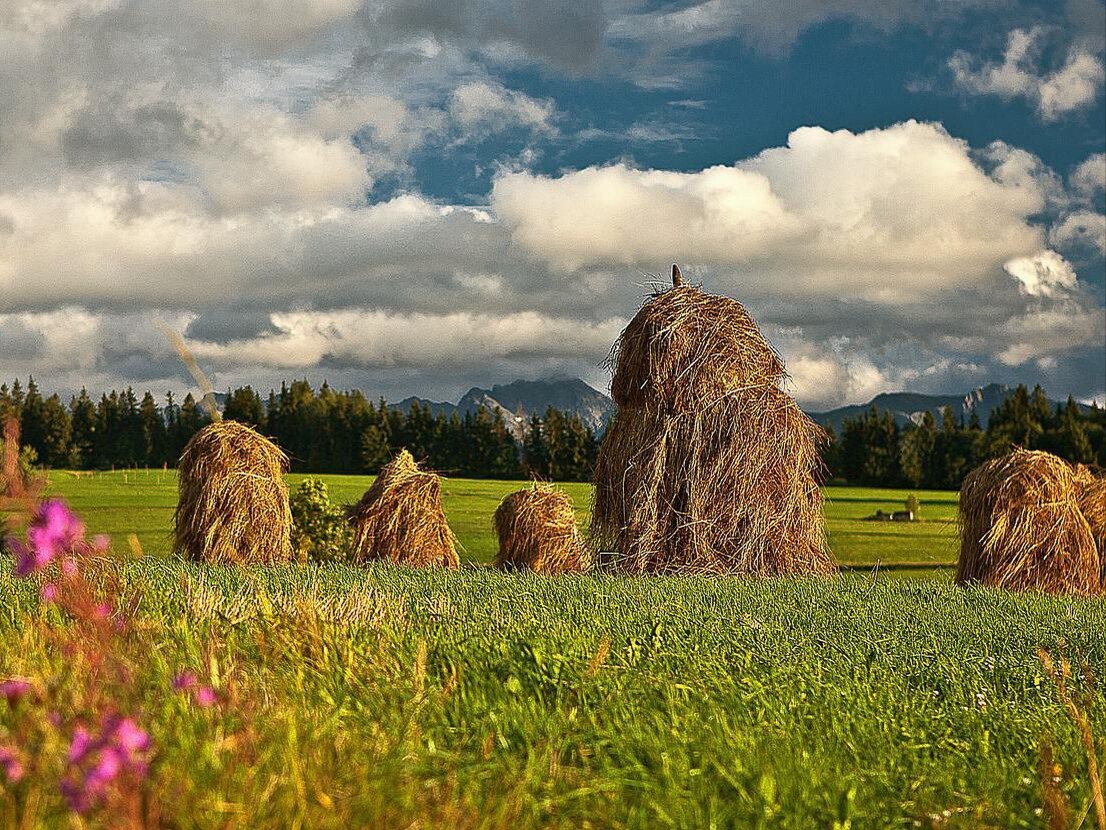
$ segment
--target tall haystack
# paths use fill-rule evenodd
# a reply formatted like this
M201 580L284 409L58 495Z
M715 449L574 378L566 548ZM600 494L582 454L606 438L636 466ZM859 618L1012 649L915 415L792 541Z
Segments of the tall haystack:
M619 552L611 566L630 573L785 574L829 574L837 569L825 542L821 492L815 477L821 466L818 448L825 435L780 387L787 375L783 363L740 302L683 284L677 267L673 266L673 288L653 294L627 326L611 353L612 397L619 408L604 437L596 468L592 536L601 549Z
M558 574L583 571L589 569L590 561L578 529L572 499L564 492L547 483L534 482L532 486L514 492L505 497L495 512L494 525L499 541L499 548L495 563L496 567L507 569L525 569L544 574Z
M1061 594L1098 595L1103 591L1103 578L1100 554L1092 529L1078 503L1080 488L1074 466L1048 452L1016 449L971 471L961 485L959 513L961 548L955 580L961 584L976 583L1013 590Z
M174 551L194 561L217 563L256 563L287 562L291 557L290 531L292 523L288 491L283 475L288 469L288 458L274 443L248 426L234 421L218 420L200 430L186 445L179 462L179 497L174 519Z
M412 566L439 566L454 568L460 566L454 539L441 505L441 478L435 473L422 470L407 450L402 451L384 468L359 502L349 509L349 518L354 534L354 559L358 561L385 560Z

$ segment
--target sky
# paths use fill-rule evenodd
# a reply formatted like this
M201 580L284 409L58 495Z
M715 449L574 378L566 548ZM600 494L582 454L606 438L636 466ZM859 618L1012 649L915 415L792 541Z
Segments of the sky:
M194 385L160 326L178 329L218 390L251 383L262 391L298 376L397 400L411 394L454 401L471 386L567 374L607 389L603 359L646 293L678 261L687 279L743 302L788 363L793 394L809 409L827 409L890 391L960 393L989 382L1042 384L1053 397L1106 401L1106 8L1101 0L796 0L782 4L735 0L455 0L3 0L0 4L0 377L33 376L46 391L187 390Z

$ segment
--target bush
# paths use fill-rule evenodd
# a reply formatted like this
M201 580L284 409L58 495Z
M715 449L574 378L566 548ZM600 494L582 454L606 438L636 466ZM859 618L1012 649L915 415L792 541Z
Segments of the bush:
M291 497L290 502L293 520L292 537L293 555L301 561L349 561L352 547L352 534L342 506L331 504L326 484L318 479L308 478L303 481Z

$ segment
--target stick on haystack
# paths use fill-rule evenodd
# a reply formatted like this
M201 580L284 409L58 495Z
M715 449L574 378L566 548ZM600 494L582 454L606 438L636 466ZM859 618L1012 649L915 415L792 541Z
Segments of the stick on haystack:
M619 552L611 567L633 573L829 574L837 570L825 541L821 493L814 475L821 465L817 447L825 435L780 387L786 376L784 365L741 303L683 283L678 267L673 266L673 288L652 295L623 331L608 360L613 368L612 396L619 408L605 435L597 462L592 534L600 548Z
M459 567L454 536L448 525L442 506L440 477L434 473L422 470L407 450L402 451L384 468L359 502L348 511L354 534L354 560L359 561L386 560L405 565Z
M1061 594L1099 595L1103 589L1101 555L1093 530L1080 506L1081 487L1075 467L1051 453L1016 449L1002 457L986 462L969 473L961 486L959 513L962 545L955 580L961 584L976 583L1013 590ZM1086 503L1093 508L1095 500Z
M499 541L499 548L495 563L496 567L507 569L525 569L544 574L558 574L588 570L590 561L578 530L573 502L569 495L547 483L535 482L531 487L515 491L504 498L494 514L494 525Z
M216 421L196 433L184 448L179 465L179 498L174 520L176 552L194 561L221 563L285 562L291 558L290 532L292 523L288 491L283 476L288 466L287 456L272 442L248 426L234 421Z

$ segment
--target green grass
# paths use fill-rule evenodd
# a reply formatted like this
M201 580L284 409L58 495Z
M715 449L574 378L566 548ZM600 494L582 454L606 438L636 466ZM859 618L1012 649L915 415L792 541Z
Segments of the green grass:
M1037 766L1042 744L1054 743L1064 791L1078 818L1091 799L1079 737L1058 703L1034 651L1061 643L1095 667L1106 666L1106 610L1101 602L1006 595L930 581L877 581L842 576L829 581L680 578L540 577L471 569L454 572L310 565L239 570L206 568L153 558L123 566L127 595L140 597L131 678L121 700L135 700L157 746L151 786L164 819L177 826L578 827L1040 827L1042 798ZM38 624L57 617L38 605L35 586L0 575L0 670L46 679L64 677L70 663ZM202 711L168 689L172 675L186 668L211 678L233 702ZM47 791L35 808L39 824L68 827L55 798ZM1106 698L1097 689L1091 716L1098 735L1106 734ZM25 801L0 800L0 819L6 824Z
M1077 821L1090 807L1083 745L1035 654L1041 646L1101 671L1106 665L1106 605L1099 601L1022 596L956 588L938 568L955 558L955 493L920 493L924 522L908 525L863 522L864 515L901 506L906 492L829 487L826 511L832 547L841 561L867 569L822 581L688 578L542 577L467 567L458 572L330 565L236 569L190 565L165 556L176 485L173 473L51 474L50 492L68 498L94 531L111 533L119 550L133 531L148 557L104 566L123 581L117 607L135 608L134 624L119 642L127 679L107 695L151 730L156 750L147 794L159 820L174 826L431 827L835 827L1040 827L1045 823L1039 759L1053 745L1063 793ZM41 605L35 580L18 580L0 566L0 675L31 676L60 700L43 703L75 718L88 677L81 652L57 646L66 624L56 608ZM487 561L495 551L489 520L500 498L518 483L456 480L446 483L445 507L471 561ZM0 825L71 826L47 770L34 793L28 781L0 798ZM224 703L200 710L169 685L185 669L218 687ZM1077 675L1097 735L1106 735L1106 694ZM324 475L335 501L354 501L370 479ZM15 713L0 702L0 744L15 743ZM868 572L875 562L904 568L915 579L891 579ZM583 520L589 493L585 485L569 485ZM44 752L64 753L64 739L57 739Z
M829 486L826 490L826 519L831 547L841 564L860 566L914 566L905 571L913 575L933 575L933 569L956 561L956 493L918 491L924 521L908 524L862 521L877 510L901 509L908 491ZM50 492L65 497L87 520L91 530L110 534L120 542L135 533L143 550L156 555L168 552L172 513L176 500L176 472L154 470L109 473L77 474L55 471L50 474ZM491 516L502 497L522 484L515 482L448 479L444 485L444 505L449 521L461 541L466 561L489 562L495 555L496 543L491 528ZM335 502L355 502L373 480L368 476L322 475ZM573 496L581 521L586 521L591 486L567 483L564 487ZM291 475L288 480L293 488L304 476Z

